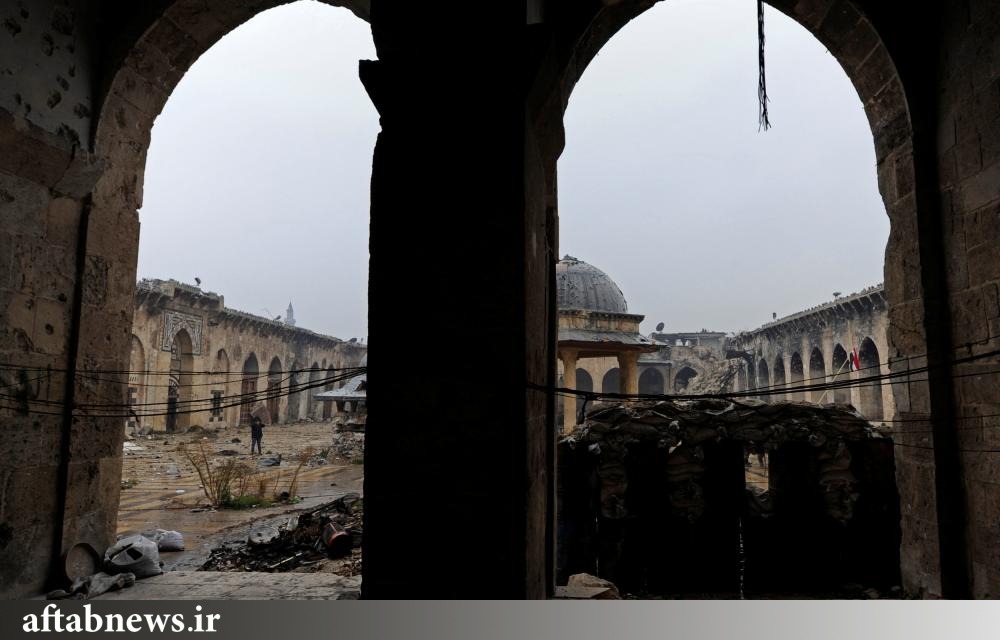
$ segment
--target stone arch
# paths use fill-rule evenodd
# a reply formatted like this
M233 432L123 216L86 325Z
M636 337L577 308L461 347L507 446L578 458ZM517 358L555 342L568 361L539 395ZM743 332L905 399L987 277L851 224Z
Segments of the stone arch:
M674 378L673 388L675 393L681 393L685 391L690 384L691 380L698 376L698 372L693 368L689 366L683 366L677 373Z
M851 369L847 352L841 344L837 343L834 347L831 361L833 374L831 379L835 382L849 381ZM839 404L850 404L851 400L851 392L849 387L833 389L833 401Z
M228 33L262 12L287 4L290 0L264 0L252 2L221 2L198 0L166 0L147 10L136 11L134 21L120 27L121 36L108 43L105 60L121 61L104 69L105 77L93 99L93 125L86 146L100 162L102 170L90 194L89 223L115 245L114 251L96 250L115 256L109 275L108 290L127 291L136 284L132 279L137 262L139 229L138 211L141 207L146 160L154 122L181 80L195 61ZM370 0L322 0L324 4L345 8L364 21L370 21ZM89 324L103 321L104 316L84 313L81 321L82 333L105 331ZM130 295L115 309L108 307L107 312L131 316ZM190 327L190 335L196 347L193 353L200 354L201 337L197 327ZM126 355L122 341L118 355L123 362ZM240 411L241 421L249 415L244 404ZM169 348L171 336L165 336L164 348Z
M620 371L618 367L614 367L606 372L602 380L602 385L601 389L602 393L620 393Z
M663 394L665 382L662 374L657 368L645 368L639 376L638 384L639 394Z
M818 347L814 347L811 352L809 360L808 385L816 385L824 383L826 379L825 359L822 352ZM814 402L819 402L828 400L830 396L830 391L814 390L808 393L810 400Z
M576 373L576 387L577 391L594 392L594 383L593 378L589 372L582 368L577 368ZM579 397L576 402L578 417L578 422L582 422L587 406Z
M281 403L281 397L283 382L285 378L282 367L281 359L277 356L273 356L268 368L266 402L269 414L271 418L272 424L278 423L280 417L279 410Z
M876 380L859 386L859 409L864 416L870 420L877 421L884 419L884 412L882 384L880 380ZM879 351L875 343L870 337L866 337L861 343L858 353L860 368L858 375L859 379L876 378L881 374L881 364Z
M773 381L772 386L777 392L771 396L777 400L783 400L787 395L783 392L777 391L786 387L786 373L783 354L779 353L775 358L774 365L772 370L773 374Z
M768 391L771 384L769 370L766 360L760 359L757 365L757 388ZM771 395L766 393L759 395L760 399L766 402L770 401Z
M871 128L879 164L893 156L893 164L899 165L912 176L912 130L908 104L900 75L875 26L850 0L815 0L808 2L793 0L769 0L767 4L785 14L810 32L839 62L861 99ZM557 54L554 63L561 72L559 79L539 103L555 109L564 114L573 90L591 62L606 44L630 22L662 0L621 0L617 2L595 3L592 15L575 39ZM890 194L880 185L884 201L892 216L891 206L904 194ZM557 142L556 156L561 150L562 136Z
M193 341L186 328L181 328L173 335L170 348L170 371L168 381L166 428L167 432L184 431L191 425L191 411L194 407L192 402L193 398L192 376L193 364Z
M257 357L255 353L251 352L245 361L242 370L241 388L240 397L241 401L239 419L239 424L249 424L251 416L257 397L257 390L259 374L259 365Z
M889 336L897 313L904 313L892 305L914 299L913 281L918 279L910 256L920 255L919 236L915 229L918 205L929 200L917 198L913 126L905 83L874 22L851 0L768 0L767 4L788 16L810 32L837 60L855 89L867 116L875 151L880 193L890 221L890 231L885 253L885 290L889 305ZM640 16L662 0L618 0L581 5L573 19L579 28L562 35L560 46L553 49L548 62L555 75L555 80L543 74L532 89L532 104L536 105L534 117L544 164L547 204L554 212L558 211L556 162L565 144L563 118L574 88L592 61L606 44L631 21ZM889 345L915 354L928 351L923 334L907 339L906 345Z

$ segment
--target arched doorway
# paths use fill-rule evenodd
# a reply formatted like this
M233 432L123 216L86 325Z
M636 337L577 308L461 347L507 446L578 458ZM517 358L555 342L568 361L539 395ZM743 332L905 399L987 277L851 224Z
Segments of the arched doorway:
M675 375L673 387L675 393L683 393L689 386L691 382L698 374L696 370L688 366L684 366Z
M183 431L189 427L191 422L191 411L193 407L191 403L192 393L191 373L192 369L192 340L186 329L181 329L175 335L171 343L170 358L170 369L168 383L166 426L167 432Z
M770 396L777 400L781 400L785 399L786 395L781 389L785 388L786 384L786 374L783 354L778 354L775 359L773 370L773 382L772 386L776 392Z
M283 374L281 360L276 356L272 358L268 369L267 384L267 406L271 419L272 424L277 424L279 420L280 395L282 390Z
M646 368L640 375L638 385L640 394L664 394L664 379L662 374L658 369L652 368Z
M858 407L862 414L871 421L881 421L884 417L882 382L876 379L869 383L859 386L860 407ZM858 352L860 367L858 374L859 379L876 378L881 374L881 363L878 349L871 337L866 337L862 342Z
M818 385L824 383L826 374L824 357L819 348L813 348L810 355L809 367L808 385ZM819 402L827 400L830 395L828 391L820 390L814 390L809 392L810 400L814 402Z
M804 378L804 372L802 359L798 352L794 352L791 357L789 367L789 383L791 387L796 388L802 386ZM804 392L800 390L794 390L789 393L789 399L796 401L804 400L805 396Z
M257 358L255 354L251 353L248 357L243 366L243 371L241 383L241 399L239 421L240 425L249 425L252 412L257 399L257 385L259 374L259 366Z
M835 382L849 381L851 368L847 352L842 345L838 343L834 347L832 358L833 375L831 379ZM838 404L850 404L851 400L851 391L849 387L835 388L832 392L834 401Z
M620 372L619 368L615 367L606 372L602 381L602 393L620 393Z

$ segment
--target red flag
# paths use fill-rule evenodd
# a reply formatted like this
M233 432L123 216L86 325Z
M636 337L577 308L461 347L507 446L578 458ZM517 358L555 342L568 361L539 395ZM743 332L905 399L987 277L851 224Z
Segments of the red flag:
M857 349L856 347L852 349L850 356L851 371L855 371L860 370L861 366Z

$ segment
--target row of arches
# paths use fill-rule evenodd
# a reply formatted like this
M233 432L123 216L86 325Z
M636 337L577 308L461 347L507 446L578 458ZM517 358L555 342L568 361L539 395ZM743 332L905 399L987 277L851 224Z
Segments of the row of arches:
M882 365L879 349L872 338L864 337L856 351L849 352L841 343L834 344L829 359L819 347L814 347L810 350L806 361L797 350L787 357L781 350L771 360L762 357L756 360L756 366L743 365L738 369L734 385L734 391L768 390L769 393L760 395L761 400L782 399L827 403L854 404L869 420L881 420L885 418L885 397L880 380L874 380L869 384L833 389L807 389L810 386L853 379L877 378L882 372ZM786 393L780 390L787 387L791 388Z
M661 394L665 392L666 381L662 372L655 368L645 368L640 373L638 383L640 394ZM600 389L600 393L618 393L620 389L620 370L617 366L608 370L603 376ZM586 369L576 368L576 387L577 391L591 392L595 391L593 377ZM693 369L686 366L679 370L674 379L674 391L682 391L698 373Z
M321 382L334 376L335 368L325 360L311 362L308 373L298 371L306 366L296 361L289 364L276 355L267 360L251 352L239 363L234 362L225 348L219 349L201 365L196 366L193 340L186 329L181 329L172 338L169 353L169 365L159 358L158 350L148 351L139 336L132 334L128 386L128 401L132 411L126 423L127 428L147 427L155 430L182 431L195 424L217 423L248 424L254 406L263 399L274 423L304 419L327 420L332 417L333 408L330 403L321 403L312 398L315 391L335 389L336 382ZM303 383L308 383L306 390L287 393ZM203 411L189 412L192 401ZM167 376L149 374L165 370L169 371Z

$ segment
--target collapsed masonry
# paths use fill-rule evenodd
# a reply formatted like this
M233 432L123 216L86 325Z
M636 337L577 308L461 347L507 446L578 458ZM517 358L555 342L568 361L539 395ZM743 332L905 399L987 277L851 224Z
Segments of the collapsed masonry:
M559 441L559 520L558 569L561 582L574 573L590 573L613 581L626 592L655 594L738 593L834 594L850 583L885 589L899 584L899 501L895 484L892 440L878 433L853 407L784 402L768 404L752 399L738 402L723 400L681 400L598 405L579 429ZM749 452L767 454L769 490L765 493L747 488L744 464Z

